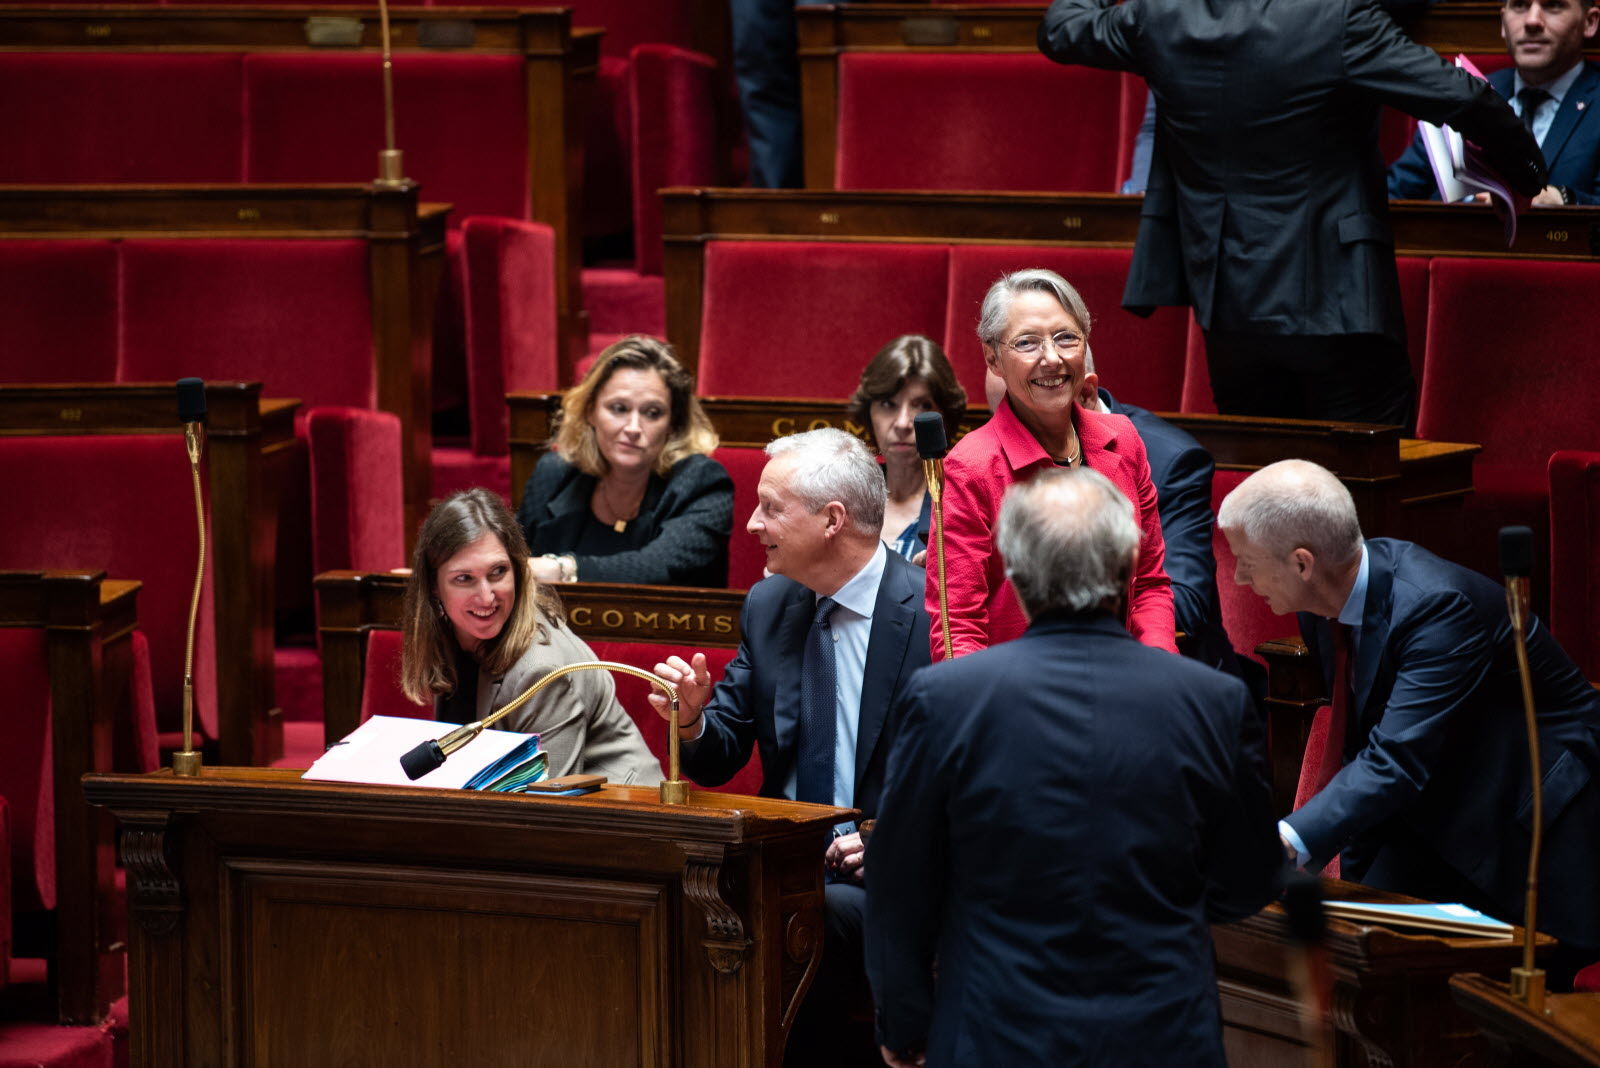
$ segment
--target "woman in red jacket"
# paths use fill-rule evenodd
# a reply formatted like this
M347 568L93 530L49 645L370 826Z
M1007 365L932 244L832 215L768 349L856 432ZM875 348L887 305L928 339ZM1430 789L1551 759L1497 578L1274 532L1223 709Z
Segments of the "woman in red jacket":
M1095 386L1095 376L1086 369L1090 316L1079 293L1059 275L1042 268L1008 274L992 285L983 302L978 330L990 370L1005 382L1006 396L987 423L963 437L946 458L943 508L948 604L954 653L960 655L1017 637L1027 624L994 546L993 529L1006 488L1052 466L1086 465L1106 476L1132 503L1143 534L1128 595L1127 626L1142 643L1176 652L1171 587L1163 566L1164 548L1155 492L1142 440L1125 416L1086 411L1074 402L1086 385ZM927 607L933 622L931 641L935 660L943 657L936 567L930 550Z

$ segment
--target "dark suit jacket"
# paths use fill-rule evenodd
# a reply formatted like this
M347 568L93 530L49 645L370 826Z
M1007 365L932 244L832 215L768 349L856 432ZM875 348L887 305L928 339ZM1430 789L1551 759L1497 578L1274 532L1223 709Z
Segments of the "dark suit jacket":
M1202 329L1274 335L1384 334L1401 341L1404 329L1376 130L1380 103L1434 122L1447 122L1481 145L1510 181L1531 195L1543 185L1544 168L1536 146L1505 101L1483 84L1407 38L1373 0L1128 0L1053 0L1039 28L1039 47L1052 60L1141 73L1153 90L1158 106L1154 159L1123 305L1141 314L1158 305L1191 304Z
M1577 204L1600 204L1600 117L1595 116L1600 104L1600 66L1587 60L1556 112L1541 148L1548 170L1548 184L1572 188ZM1410 146L1388 170L1388 193L1391 198L1439 200L1438 188L1418 132ZM1501 96L1510 98L1514 84L1514 70L1507 68L1489 73L1488 82Z
M733 484L724 467L706 455L692 454L674 465L666 478L652 474L638 515L620 535L593 520L590 502L597 480L581 472L553 450L540 458L524 489L518 516L533 554L573 552L580 578L586 581L721 588L727 585L728 543L732 528Z
M1175 626L1188 637L1179 650L1209 665L1238 675L1239 666L1221 620L1213 545L1212 483L1215 469L1212 457L1191 435L1143 408L1119 402L1106 389L1099 389L1100 399L1109 411L1129 418L1143 441L1158 500L1158 512L1166 548L1164 566L1172 585Z
M683 768L694 781L713 786L726 782L748 762L752 743L758 745L763 767L762 796L780 797L795 763L802 661L816 596L810 589L782 576L771 576L752 586L741 613L741 645L704 708L706 726L702 736L683 749ZM886 757L893 734L891 711L912 672L930 662L926 637L930 623L922 604L924 571L888 551L875 605L862 688L856 754L854 805L869 819L875 814L883 780Z
M1143 646L1109 615L1043 615L1014 641L935 665L912 679L869 854L866 960L879 1012L880 1039L893 1050L928 1043L928 1065L1223 1065L1224 1061L1209 923L1250 915L1274 897L1283 863L1264 773L1264 726L1242 682L1192 661Z
M1491 901L1502 919L1520 920L1531 824L1529 772L1519 681L1510 622L1501 586L1403 540L1369 540L1369 581L1352 674L1354 704L1344 750L1345 766L1324 789L1287 819L1319 865L1341 849L1341 875L1405 893L1382 874L1399 859L1384 855L1420 840ZM1600 747L1600 699L1541 622L1532 623L1527 641L1540 734L1545 832L1541 865L1538 928L1582 945L1600 946ZM1327 620L1304 614L1299 618L1306 641L1322 658L1325 681L1332 687L1332 643Z

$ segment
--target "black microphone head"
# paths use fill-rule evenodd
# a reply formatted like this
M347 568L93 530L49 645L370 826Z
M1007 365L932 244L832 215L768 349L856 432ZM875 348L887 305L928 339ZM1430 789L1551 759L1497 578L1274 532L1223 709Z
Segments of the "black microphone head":
M1297 873L1290 876L1286 882L1283 899L1289 935L1294 942L1301 945L1316 945L1322 941L1326 932L1326 917L1323 906L1321 881L1317 876L1304 873Z
M948 450L944 419L940 412L921 412L914 418L914 429L917 449L920 457L925 460L939 459L944 457Z
M1534 553L1533 533L1528 526L1508 526L1501 529L1499 533L1499 562L1503 575L1507 577L1527 577L1531 575Z
M441 766L445 760L445 755L437 741L430 739L404 754L400 759L401 766L409 778L415 780Z
M176 384L179 418L182 423L205 422L207 411L204 380L194 377L187 377L177 380Z

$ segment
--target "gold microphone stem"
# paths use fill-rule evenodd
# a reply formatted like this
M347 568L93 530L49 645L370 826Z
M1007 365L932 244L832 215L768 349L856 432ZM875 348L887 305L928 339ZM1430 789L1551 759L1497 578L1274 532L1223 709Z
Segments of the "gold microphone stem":
M393 188L404 184L402 156L396 145L391 44L391 32L387 0L379 0L382 58L382 74L385 132L384 149L379 152L379 176L375 184L380 187Z
M440 747L447 755L464 745L479 732L520 706L556 679L578 671L599 669L619 672L641 678L662 690L668 699L671 713L671 731L669 737L669 777L660 784L660 801L669 804L684 804L689 796L689 784L680 778L678 726L680 703L676 688L653 674L631 665L605 661L591 661L564 665L553 670L535 682L514 700L485 719L458 729L440 740Z
M1514 630L1514 637L1522 694L1531 773L1532 827L1525 902L1523 959L1521 968L1512 968L1510 992L1536 1013L1544 1010L1545 972L1535 966L1537 875L1542 844L1542 781L1536 718L1526 646L1526 630L1528 599L1528 578L1516 577L1507 582L1507 604Z
M943 530L942 495L944 476L942 461L938 459L925 459L923 463L929 493L933 507L936 567L941 629L945 659L953 659L953 645L950 628L947 594L945 545Z
M185 446L190 461L197 523L199 548L195 578L192 593L186 638L182 716L184 749L173 756L174 775L186 777L198 776L201 769L201 754L193 749L193 707L194 703L193 656L196 627L203 583L206 548L205 517L199 466L203 445L201 424L192 422L185 425Z

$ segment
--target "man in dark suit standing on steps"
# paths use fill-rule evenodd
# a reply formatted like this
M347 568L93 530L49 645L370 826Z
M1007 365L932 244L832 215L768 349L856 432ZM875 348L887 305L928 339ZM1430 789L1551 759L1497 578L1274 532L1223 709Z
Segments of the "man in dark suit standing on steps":
M1379 106L1385 103L1429 121L1449 123L1477 144L1510 184L1530 197L1544 187L1544 167L1535 142L1498 94L1408 38L1372 0L1053 0L1038 30L1039 48L1055 61L1131 71L1145 76L1158 104L1152 167L1123 305L1139 314L1159 305L1191 305L1205 337L1214 398L1221 413L1408 424L1412 422L1413 389L1376 132ZM1066 150L1064 146L1028 146L1031 151Z
M1534 204L1544 206L1600 204L1600 86L1600 66L1585 60L1583 50L1600 29L1600 7L1585 0L1505 0L1501 12L1501 32L1514 66L1487 74L1489 84L1511 103L1539 143L1549 172L1547 186L1534 199ZM1419 134L1405 152L1389 169L1388 188L1390 198L1438 199L1438 189Z
M1221 1026L1209 924L1249 916L1274 897L1283 868L1264 770L1264 724L1241 681L1137 642L1119 620L1140 537L1131 503L1093 469L1056 469L1009 489L998 519L996 543L1030 624L1022 637L920 671L910 684L871 847L872 878L868 885L867 963L877 1004L880 1042L890 1065L1024 1065L1224 1065Z
M724 783L747 763L753 743L761 753L764 795L854 808L870 820L876 813L895 727L893 710L914 670L929 663L929 619L923 607L924 572L884 548L880 539L886 491L882 470L861 441L838 429L821 429L770 442L756 509L746 527L766 547L768 577L751 588L741 615L741 648L713 690L703 655L669 658L655 673L680 690L684 771L698 783ZM840 827L822 859L828 869L823 964L792 1033L787 1063L792 1065L872 1063L876 1058L868 1035L851 1045L848 1028L849 1010L866 1003L861 948L865 901L864 845L858 828Z

